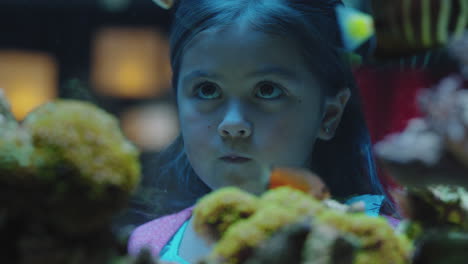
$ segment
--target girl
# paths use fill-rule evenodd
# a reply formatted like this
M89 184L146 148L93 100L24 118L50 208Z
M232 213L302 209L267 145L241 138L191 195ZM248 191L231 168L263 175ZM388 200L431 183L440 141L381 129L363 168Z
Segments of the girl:
M142 247L149 247L153 254L162 256L162 260L170 260L182 263L193 262L208 253L209 249L193 231L191 223L191 209L197 198L220 187L233 185L254 193L262 193L268 183L268 174L272 166L293 167L307 167L322 177L335 198L348 201L365 200L368 214L393 214L393 207L386 196L376 174L366 125L361 111L357 88L340 47L339 29L333 13L340 0L181 0L176 7L175 19L171 35L171 60L173 72L173 81L179 112L181 135L162 155L160 162L166 164L158 174L159 178L154 184L164 188L179 190L167 195L167 200L157 200L169 205L173 214L154 220L135 229L129 241L129 252L136 254Z

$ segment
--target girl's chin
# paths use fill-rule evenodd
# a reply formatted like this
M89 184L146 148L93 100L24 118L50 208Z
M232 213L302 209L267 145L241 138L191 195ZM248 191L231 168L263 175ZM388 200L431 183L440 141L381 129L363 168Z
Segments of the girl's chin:
M224 187L237 187L242 190L255 194L261 194L267 190L268 184L267 180L263 180L259 178L250 178L248 179L244 178L242 179L231 179L227 180L222 184L221 188Z
M237 187L248 192L256 194L260 194L264 192L267 188L269 180L270 171L259 166L253 166L254 164L249 165L251 166L225 166L216 168L211 174L212 184L207 184L215 190L225 187Z

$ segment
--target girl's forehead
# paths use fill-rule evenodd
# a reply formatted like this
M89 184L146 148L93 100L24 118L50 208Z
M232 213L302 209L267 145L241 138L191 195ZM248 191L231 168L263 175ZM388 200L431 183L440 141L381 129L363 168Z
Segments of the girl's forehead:
M182 57L181 70L189 68L196 68L204 66L209 67L235 67L240 63L245 67L268 64L281 66L296 69L305 66L300 51L293 41L287 38L276 35L268 34L248 27L234 26L229 26L204 31L197 34L186 46Z
M206 45L215 46L224 46L227 48L231 46L249 47L254 49L258 46L262 46L266 45L274 47L290 47L296 44L293 40L284 36L277 34L268 33L254 29L250 26L242 24L234 24L236 25L223 26L211 28L203 31L199 33L188 43L187 48L197 47Z

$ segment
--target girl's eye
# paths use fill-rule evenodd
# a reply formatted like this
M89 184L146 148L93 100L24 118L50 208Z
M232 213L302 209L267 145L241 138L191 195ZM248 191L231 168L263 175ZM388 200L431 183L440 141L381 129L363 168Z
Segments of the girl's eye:
M218 87L215 84L207 82L204 82L196 86L195 91L195 96L201 99L207 99L205 100L213 99L217 99L220 95L220 91Z
M257 91L256 89L256 96L263 99L277 99L283 96L284 95L284 91L280 88L273 84L266 82L259 84Z

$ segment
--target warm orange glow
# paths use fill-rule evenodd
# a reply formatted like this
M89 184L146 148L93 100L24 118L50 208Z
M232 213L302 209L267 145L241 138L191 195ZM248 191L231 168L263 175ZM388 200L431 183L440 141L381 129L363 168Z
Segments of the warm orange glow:
M121 120L122 128L126 136L133 142L143 150L154 151L160 151L169 145L177 137L179 130L176 107L170 104L158 104L156 105L151 105L136 107L128 110L122 115Z
M151 29L131 28L107 28L97 32L94 42L92 58L92 78L93 84L99 93L110 96L132 98L154 97L165 93L170 87L171 70L169 60L169 51L168 42L163 34Z
M43 53L19 51L0 51L0 86L4 91L7 98L10 102L13 113L18 120L22 120L30 111L36 107L53 99L57 96L58 70L57 64L53 57Z

